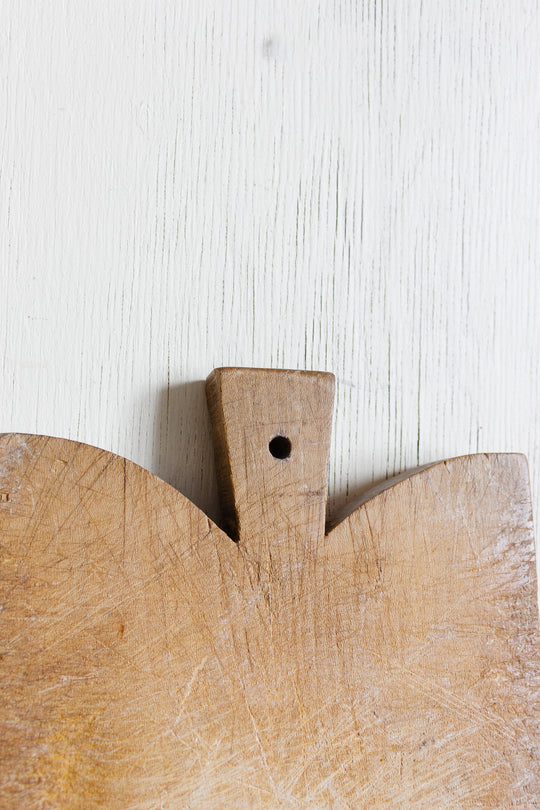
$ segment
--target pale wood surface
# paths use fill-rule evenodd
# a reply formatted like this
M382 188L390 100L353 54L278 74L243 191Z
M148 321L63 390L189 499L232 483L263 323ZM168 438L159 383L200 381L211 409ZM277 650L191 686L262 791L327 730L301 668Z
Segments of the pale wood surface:
M536 505L540 495L539 373L540 319L538 121L539 29L537 0L385 0L321 0L317 2L230 0L69 0L2 0L0 8L0 430L55 435L97 445L136 461L179 489L216 520L219 510L203 382L213 367L231 365L320 369L335 373L337 405L330 458L329 499L331 513L376 481L436 459L477 452L521 451L529 457Z
M328 408L333 384L326 375L264 374L260 388L246 371L252 418L270 394L286 409L279 430L292 437L290 457L277 461L268 450L277 411L238 430L243 411L233 413L231 456L246 487L239 489L240 539L236 544L185 497L141 467L112 454L79 443L39 436L6 435L0 440L1 627L0 706L0 806L7 808L230 808L532 808L540 802L538 617L530 495L526 460L520 454L482 454L441 462L402 480L367 501L324 537L299 496L297 463L315 478L325 470L327 436L312 445L313 428L329 421L309 408L309 393ZM279 516L264 523L265 543L250 544L256 503ZM239 381L234 369L221 371L220 401L226 404ZM301 405L287 403L287 391L299 397L303 380L307 385ZM303 412L301 430L293 417Z

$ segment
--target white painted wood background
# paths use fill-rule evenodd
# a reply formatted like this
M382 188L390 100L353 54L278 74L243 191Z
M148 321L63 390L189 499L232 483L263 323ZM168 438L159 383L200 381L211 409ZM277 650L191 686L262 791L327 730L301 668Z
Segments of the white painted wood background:
M92 0L3 0L0 13L0 106L1 430L44 433L82 440L127 456L174 484L216 519L219 514L202 380L217 365L246 365L329 369L337 375L337 399L330 476L330 512L374 482L427 461L478 451L517 449L530 457L537 516L540 493L539 373L538 126L539 24L534 0L411 0L323 0L316 2L225 0Z

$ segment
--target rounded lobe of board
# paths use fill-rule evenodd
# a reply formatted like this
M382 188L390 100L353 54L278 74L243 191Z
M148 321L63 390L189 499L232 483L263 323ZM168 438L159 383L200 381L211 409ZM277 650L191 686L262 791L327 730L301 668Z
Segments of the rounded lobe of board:
M182 495L134 463L88 445L48 437L8 435L0 438L0 535L1 539L0 614L1 663L0 678L1 731L0 762L2 807L129 807L166 789L168 749L167 728L173 736L184 689L196 667L213 649L205 627L219 623L220 569L237 556L232 542ZM164 786L147 786L148 774L157 771L165 776Z
M376 763L378 751L386 753L370 772L368 795L376 806L469 807L532 807L540 800L540 727L538 713L540 675L537 591L531 501L526 458L519 454L484 454L455 458L421 470L371 497L328 534L325 565L339 577L349 598L337 602L334 612L336 643L353 666L364 673L365 704L374 707L371 719L364 710L369 761ZM359 625L363 629L361 647L355 648Z

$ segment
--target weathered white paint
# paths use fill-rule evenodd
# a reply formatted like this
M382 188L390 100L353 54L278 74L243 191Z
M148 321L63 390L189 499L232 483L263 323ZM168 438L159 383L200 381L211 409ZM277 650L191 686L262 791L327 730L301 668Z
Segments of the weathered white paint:
M374 482L405 468L453 455L488 450L520 450L530 458L537 512L540 494L538 259L538 17L536 0L515 2L324 0L320 2L173 0L104 2L4 0L0 12L0 267L2 287L0 302L0 430L36 432L80 439L136 460L179 488L214 518L218 513L208 422L201 380L217 365L305 367L336 372L338 385L330 477L331 511Z

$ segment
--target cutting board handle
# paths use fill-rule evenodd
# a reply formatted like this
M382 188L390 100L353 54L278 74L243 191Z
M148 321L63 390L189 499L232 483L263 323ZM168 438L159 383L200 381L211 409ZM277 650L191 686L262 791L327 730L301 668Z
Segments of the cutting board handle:
M206 391L211 419L218 480L226 531L248 551L260 559L276 560L282 554L290 559L291 553L306 557L324 536L327 494L327 474L335 384L334 374L319 372L239 368L218 368L207 378Z

